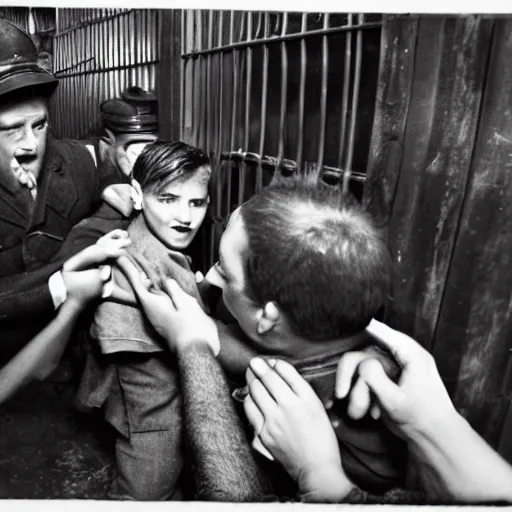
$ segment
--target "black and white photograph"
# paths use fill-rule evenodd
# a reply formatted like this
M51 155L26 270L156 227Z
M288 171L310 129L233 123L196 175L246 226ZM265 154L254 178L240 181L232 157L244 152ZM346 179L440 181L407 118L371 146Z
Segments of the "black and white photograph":
M269 507L359 505L512 505L512 14L356 11L357 6L294 6L245 4L157 8L141 3L111 7L0 5L0 498L2 505L22 501L28 511L45 500L65 500L78 506L121 506L120 502L173 502L175 506L211 509L229 504Z

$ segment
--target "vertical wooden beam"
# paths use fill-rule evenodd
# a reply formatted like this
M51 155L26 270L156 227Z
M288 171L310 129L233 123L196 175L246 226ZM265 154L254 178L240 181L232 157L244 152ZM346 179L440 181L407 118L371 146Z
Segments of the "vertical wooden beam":
M485 78L485 73L493 22L477 16L439 17L420 17L417 24L412 75L409 74L409 104L406 111L402 109L402 118L386 118L384 126L396 126L404 135L391 137L387 133L383 143L391 145L383 161L372 157L370 183L377 212L381 219L388 220L390 246L394 264L394 301L389 309L387 319L393 326L414 336L428 348L432 348L457 233L468 176ZM409 46L398 43L396 51L404 57L410 53ZM400 80L391 80L391 86L399 84L404 89ZM387 107L393 109L393 102L387 97Z
M384 16L380 50L380 62L374 122L367 169L367 180L363 200L365 206L382 224L387 224L390 220L395 193L400 173L406 122L410 102L418 26L418 17L394 16Z
M498 443L509 400L512 395L511 333L512 328L512 233L510 226L512 215L512 176L511 172L512 136L512 70L508 64L512 57L511 18L495 19L493 41L486 76L486 85L472 165L471 180L468 187L458 240L446 289L446 297L437 333L436 353L444 375L459 377L454 402L476 429L495 447Z
M181 121L180 116L181 94L181 23L182 11L178 9L161 9L158 14L161 18L160 29L160 57L157 92L159 103L159 132L161 137L168 140L178 140L180 136L180 127Z

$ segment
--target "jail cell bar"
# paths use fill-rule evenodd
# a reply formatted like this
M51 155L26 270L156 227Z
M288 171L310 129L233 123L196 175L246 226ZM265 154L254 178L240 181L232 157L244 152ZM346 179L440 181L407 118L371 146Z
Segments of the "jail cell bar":
M159 58L159 27L158 10L110 9L57 9L57 31L54 37L54 73L60 80L60 84L51 102L53 129L57 136L64 138L79 138L92 135L99 123L99 106L102 101L119 96L124 89L132 85L137 85L147 90L154 89Z
M380 27L382 22L367 22L364 14L348 14L342 24L334 27L329 14L322 14L322 28L308 29L308 13L302 13L300 31L290 32L289 16L287 12L277 14L281 30L270 33L270 13L230 11L200 11L186 10L182 17L182 121L181 134L184 139L205 149L211 157L218 174L212 205L215 218L225 218L237 206L264 186L264 170L290 173L312 163L342 181L344 190L348 189L350 180L364 182L365 174L352 169L362 62L362 37L364 29ZM343 90L339 91L341 112L337 167L324 165L325 153L329 65L337 64L329 61L329 41L331 36L345 32L345 64L343 70ZM306 74L308 67L308 40L312 37L322 38L321 87L318 102L319 116L317 162L305 162L304 157L304 134L306 110ZM267 145L267 104L269 80L269 45L280 45L281 76L278 142L277 156L270 156L265 153ZM289 71L288 46L291 41L299 41L300 47L299 89L296 152L291 160L286 154L284 136L286 127ZM251 123L259 122L258 154L249 150ZM260 105L251 105L254 100L252 90L255 77L261 77L261 90ZM253 69L253 53L254 49L261 49L263 55L260 69ZM213 233L209 244L210 262L214 259L215 243ZM354 35L356 39L355 56L352 55ZM237 189L235 199L232 191L235 184Z

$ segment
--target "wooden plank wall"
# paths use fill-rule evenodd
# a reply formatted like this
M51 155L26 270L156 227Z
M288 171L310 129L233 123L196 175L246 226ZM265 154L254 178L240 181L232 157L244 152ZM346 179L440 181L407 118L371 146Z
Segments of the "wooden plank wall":
M412 335L434 354L441 373L459 409L493 446L498 446L511 393L512 301L512 233L510 226L512 210L512 70L507 64L512 57L512 19L469 16L397 16L386 18L381 49L380 80L364 202L369 210L387 226L394 263L394 299L388 308L386 320L391 325Z

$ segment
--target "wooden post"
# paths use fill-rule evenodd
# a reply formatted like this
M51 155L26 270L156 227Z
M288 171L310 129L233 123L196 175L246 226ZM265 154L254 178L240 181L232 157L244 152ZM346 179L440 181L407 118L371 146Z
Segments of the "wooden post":
M454 254L438 329L435 354L443 373L458 380L455 403L478 431L495 447L498 443L512 390L512 363L511 359L512 337L512 157L512 70L508 63L512 60L511 18L496 19L489 63L478 62L478 67L487 68L485 90L471 169L471 180L468 185L457 243Z
M412 335L428 348L432 348L446 281L455 242L473 148L493 22L476 16L436 17L429 16L410 20L392 19L386 24L383 51L384 61L381 70L383 83L379 86L377 124L374 132L368 176L368 188L365 199L369 210L387 225L394 266L394 300L390 305L386 320L395 327Z
M159 102L159 131L160 137L166 140L180 140L180 105L182 100L180 92L181 88L181 21L182 11L178 9L160 9L159 13L160 19L160 58L157 94Z

